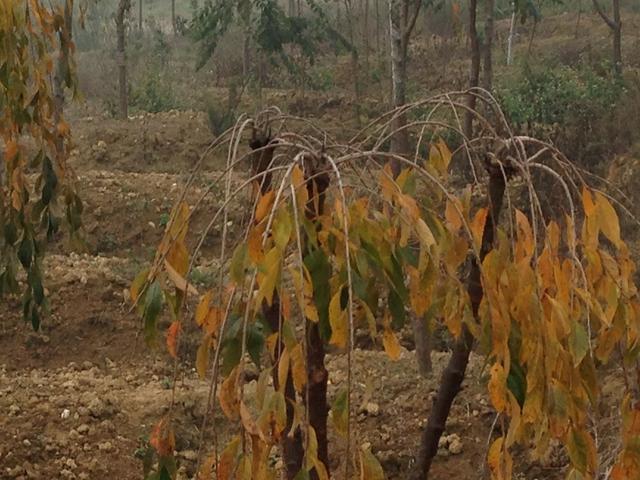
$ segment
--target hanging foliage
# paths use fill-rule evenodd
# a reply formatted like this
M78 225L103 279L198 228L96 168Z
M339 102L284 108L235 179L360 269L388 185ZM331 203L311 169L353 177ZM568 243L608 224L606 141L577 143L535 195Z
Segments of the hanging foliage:
M58 232L61 220L65 219L75 241L81 225L82 204L73 187L73 175L66 164L69 151L70 128L55 105L50 80L54 71L54 62L58 62L57 68L62 77L63 86L75 92L73 48L62 7L45 6L40 0L7 0L0 3L0 132L2 155L0 162L0 295L19 292L18 270L23 269L26 275L23 289L23 309L25 318L38 330L46 303L43 284L42 261L46 242ZM58 47L69 52L62 66L56 53ZM30 172L39 172L34 181ZM69 0L68 8L73 8L73 2Z
M345 441L345 472L334 473L339 478L351 478L349 469L358 464L361 479L382 478L381 468L371 451L349 450L354 436L351 401L351 357L355 329L366 329L392 359L399 356L398 334L409 312L442 323L455 339L454 355L443 375L439 399L431 410L432 419L446 416L458 389L448 390L454 374L461 383L472 345L487 358L487 391L493 407L504 421L504 428L488 449L488 466L494 479L512 478L514 445L532 446L534 455L543 455L553 440L565 446L572 478L596 478L599 460L589 415L597 405L602 378L600 367L610 362L614 351L622 351L625 364L633 365L640 350L640 302L632 277L636 269L621 235L617 212L610 197L586 185L564 156L550 145L528 137L504 136L508 125L493 125L477 115L481 140L468 141L452 152L442 138L460 133L458 108L466 92L456 95L442 95L407 106L408 110L432 112L410 125L418 132L416 152L427 151L429 156L406 158L379 150L393 132L389 128L396 110L375 121L345 145L332 140L328 134L296 133L296 119L272 111L269 123L278 133L242 155L234 147L249 126L260 127L260 121L241 118L229 134L229 166L211 189L225 182L225 201L213 215L209 228L225 222L229 203L257 183L262 189L254 188L252 214L243 238L233 245L224 234L220 285L200 296L194 319L203 334L195 365L202 378L209 376L216 404L240 432L220 453L200 462L200 478L274 478L268 454L280 445L288 462L285 440L299 433L304 450L299 472L286 478L327 478L327 466L319 459L318 428L308 400L313 372L305 354L319 342L332 345L347 355L347 386L332 403L330 418L335 429ZM184 242L191 210L179 202L152 267L134 283L134 295L151 336L162 304L170 305L175 321L183 322L188 275L199 248L187 255ZM619 479L640 476L633 437L637 429L635 392L630 389L623 404L623 450L614 471ZM546 173L565 188L565 215L559 219L545 216L531 172ZM478 184L472 188L453 188L448 177L451 159L457 154L473 162ZM269 160L233 192L229 182L238 165L256 158ZM255 398L247 399L243 373L251 361L260 372ZM180 326L171 326L168 333L170 354L176 354ZM431 419L425 431L426 441L438 443L444 424L433 430ZM403 165L395 180L390 167L391 159ZM502 119L498 106L480 95L480 99ZM310 341L309 327L318 324L320 336ZM430 459L424 472L405 472L424 479ZM184 190L190 190L199 165ZM275 323L265 315L275 311ZM319 177L326 176L326 183L319 187ZM329 207L318 211L320 201Z

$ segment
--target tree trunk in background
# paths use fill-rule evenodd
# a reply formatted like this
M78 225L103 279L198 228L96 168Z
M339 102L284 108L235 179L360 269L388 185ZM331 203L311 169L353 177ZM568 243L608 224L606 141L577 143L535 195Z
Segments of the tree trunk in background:
M389 33L391 65L392 93L392 108L398 108L406 104L406 84L407 80L406 57L404 50L403 42L400 0L389 0ZM409 141L407 129L402 129L406 124L406 114L396 116L392 124L392 129L397 132L391 137L390 151L393 153L404 154L408 153L409 147ZM401 167L400 163L396 161L392 161L392 170L395 177L400 173Z
M513 46L515 34L516 20L516 15L515 4L512 3L513 12L512 13L509 32L507 50L507 59L506 61L508 66L512 65L513 61Z
M468 27L471 52L471 64L469 80L469 89L477 88L479 84L479 80L481 57L481 48L476 26L477 10L477 0L469 0L469 23ZM475 110L477 101L475 94L469 94L467 98L467 105L470 111L466 111L464 121L463 132L469 140L473 134L473 123L474 115L472 111Z
M176 17L175 8L175 0L171 0L171 15L172 27L174 35L178 34L177 33Z
M119 75L119 117L125 120L128 116L128 103L127 80L126 49L126 37L125 18L131 7L131 0L120 0L115 18L117 35L117 60Z
M376 50L380 56L381 54L382 56L381 43L381 37L380 33L381 27L380 23L381 23L379 3L380 0L374 0L375 2L376 27Z
M53 113L55 125L59 124L62 118L65 99L65 89L68 85L68 81L71 77L71 72L69 71L70 51L73 37L72 33L73 13L73 0L66 0L64 8L64 25L58 35L60 45L59 56L56 64L53 82L54 111ZM57 135L55 143L57 153L62 154L64 150L64 140L61 135Z
M493 46L494 28L494 20L495 0L485 0L486 17L485 26L484 62L483 79L483 88L490 92L492 91L493 79L492 50Z
M348 29L348 36L351 47L351 62L354 93L356 101L354 103L354 114L359 125L360 119L360 100L361 96L360 73L359 57L356 45L357 32L356 27L357 20L354 11L352 0L344 0L345 6L345 16Z
M364 17L363 34L363 45L364 57L365 71L369 72L369 51L370 47L369 40L369 0L364 0L364 6L363 13Z
M289 0L288 3L288 16L290 17L294 17L295 15L296 5L295 0Z
M138 0L138 28L139 32L142 32L143 28L143 0Z
M617 76L621 75L623 70L622 53L622 41L621 37L622 33L622 23L620 13L620 0L612 0L613 12L613 20L606 14L597 0L593 0L593 4L596 11L611 30L613 37L613 57L614 71Z

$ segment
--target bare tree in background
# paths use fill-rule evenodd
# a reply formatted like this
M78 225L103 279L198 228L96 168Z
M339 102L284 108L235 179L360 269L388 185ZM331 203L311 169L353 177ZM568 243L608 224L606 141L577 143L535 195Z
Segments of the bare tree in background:
M484 37L485 40L484 51L483 88L489 91L492 91L493 79L493 74L492 53L494 33L495 5L495 0L485 0L485 16L486 14Z
M623 63L622 60L622 24L620 12L620 0L612 0L613 15L613 19L608 16L604 11L598 0L592 0L595 9L598 14L604 21L611 30L613 37L613 56L614 70L617 75L621 75Z
M470 44L471 64L469 75L469 89L477 88L479 84L480 69L481 63L481 46L476 24L477 16L477 0L469 0L469 19L468 32ZM477 96L471 93L467 98L467 103L468 109L465 113L463 132L467 138L471 138L473 134L473 111L476 107Z
M422 0L388 0L389 14L389 27L391 59L392 94L392 107L396 108L404 106L406 102L408 49L410 38L415 26L422 4ZM399 131L391 137L391 152L406 154L409 149L409 140L407 130L402 128L407 123L406 114L396 115L392 128ZM400 164L394 161L392 165L393 173L397 176L400 172Z
M117 34L117 60L119 75L119 115L122 120L128 118L128 98L127 77L126 54L126 31L125 18L131 8L131 0L120 0L115 18Z

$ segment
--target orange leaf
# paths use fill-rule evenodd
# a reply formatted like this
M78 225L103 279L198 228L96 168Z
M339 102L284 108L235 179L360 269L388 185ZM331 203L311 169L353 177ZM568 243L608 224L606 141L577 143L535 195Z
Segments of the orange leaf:
M401 353L401 348L398 340L394 332L387 326L386 326L383 333L383 344L385 351L391 360L399 360Z
M506 404L506 385L507 377L503 367L499 363L494 363L491 369L491 373L488 388L491 401L498 413L500 413L505 410Z
M597 206L595 202L591 193L587 187L583 187L582 194L582 199L584 211L587 217L593 216L597 210Z
M169 424L169 419L166 417L156 424L151 433L149 443L156 451L160 457L172 456L175 449L175 436Z
M260 222L266 217L269 212L275 197L275 191L269 191L261 196L257 204L255 218L256 223Z
M446 204L445 215L446 220L450 227L453 232L458 232L463 225L463 220L461 214L463 211L461 203L458 199L454 199L454 203L448 200Z
M237 386L238 376L238 367L236 366L223 382L218 393L218 397L221 408L227 417L228 418L233 421L237 420L239 413L240 400L238 397L238 390Z
M202 296L198 305L196 309L195 318L196 322L198 326L202 326L204 322L207 317L209 310L209 306L213 292L209 291L204 295Z
M473 237L474 243L478 249L481 244L485 225L488 213L488 209L483 207L477 211L472 221L470 226Z
M181 327L181 322L177 321L173 321L167 330L167 334L166 341L167 347L170 354L173 358L177 358L177 343Z

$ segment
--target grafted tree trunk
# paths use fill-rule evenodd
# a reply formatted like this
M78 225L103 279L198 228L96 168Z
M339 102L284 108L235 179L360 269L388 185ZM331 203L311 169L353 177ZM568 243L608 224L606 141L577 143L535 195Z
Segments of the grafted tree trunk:
M303 441L300 429L296 429L293 435L284 435L281 442L287 480L293 480L302 467L304 455ZM274 292L271 306L264 302L262 306L262 313L270 328L274 332L279 332L280 326L280 316L281 312L279 294ZM285 432L289 432L293 424L294 415L295 393L292 375L289 371L284 389L284 393L286 405L286 423ZM270 169L276 145L271 143L271 147L254 153L253 166L253 173L258 174ZM275 351L274 366L272 374L274 389L279 390L278 368L280 353L284 347L283 341L279 338ZM270 145L271 139L268 134L253 138L250 144L251 150L258 150ZM263 195L271 189L272 176L270 173L265 175L259 183L259 191Z
M495 0L485 0L485 12L486 16L485 25L485 32L484 59L483 82L483 88L489 91L492 91L493 79L493 73L492 54L494 31L494 20Z
M126 35L125 18L131 7L131 0L120 0L115 18L117 37L117 58L119 85L119 117L125 120L128 116L128 95L127 76L126 53Z
M445 429L451 406L460 389L465 376L466 370L473 345L473 336L467 326L463 322L461 334L454 344L452 354L441 378L438 392L430 413L427 425L423 431L421 443L416 462L416 467L412 475L412 480L427 480L432 462L437 453L439 440ZM493 246L496 227L502 206L505 187L505 181L502 170L498 167L489 166L489 190L488 207L489 213L484 227L480 252L480 262L484 259ZM483 295L480 266L474 257L472 263L467 288L471 304L474 319L478 322L478 314Z
M477 0L469 0L469 36L471 51L471 63L469 81L469 88L472 89L478 87L479 81L481 58L481 49L480 40L478 36L476 24L477 14ZM467 138L473 137L473 121L474 115L472 111L475 111L477 100L476 95L469 94L467 100L467 105L470 111L465 112L463 131Z
M64 8L64 24L62 28L58 33L58 37L60 46L58 58L53 79L53 86L54 108L53 114L55 124L59 124L62 118L65 100L65 88L69 86L69 81L71 77L70 66L70 51L72 43L72 32L73 10L74 3L73 0L66 0ZM57 134L55 142L56 150L58 154L62 154L64 150L64 137Z
M598 0L592 0L595 10L611 30L613 37L613 57L614 71L619 77L622 73L623 66L622 57L622 24L620 12L620 0L612 0L613 14L613 20L603 10Z

